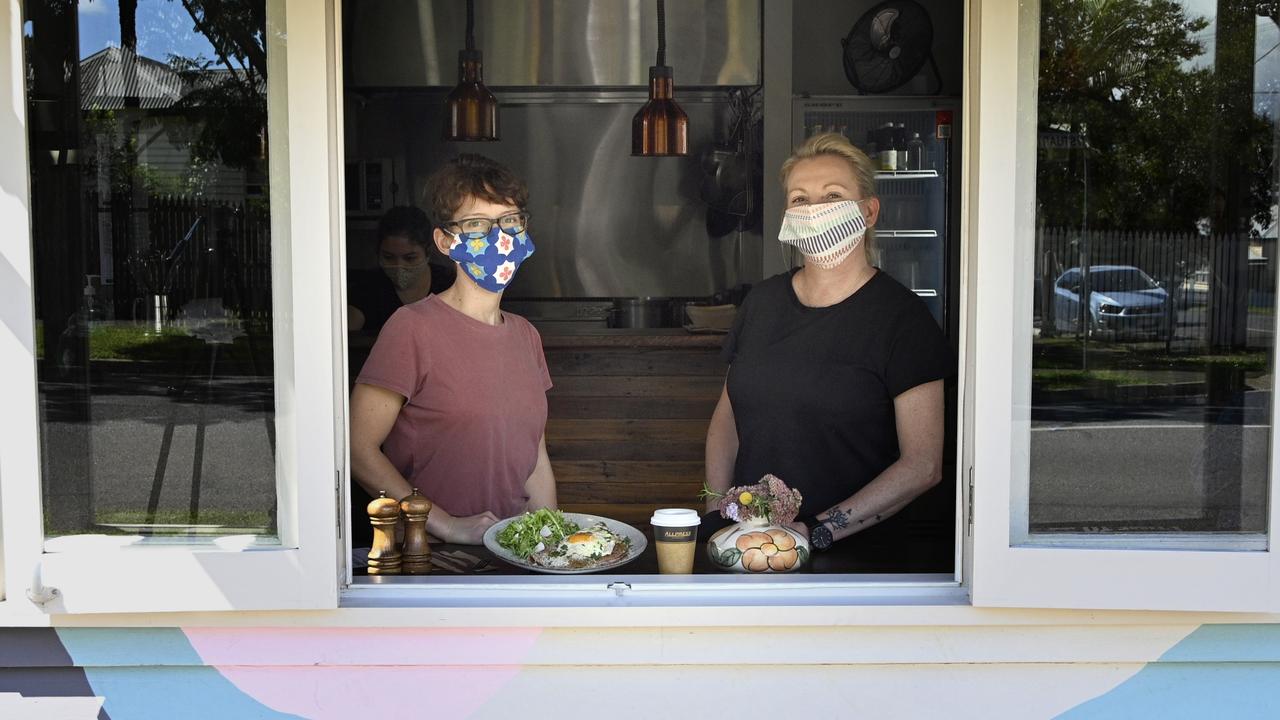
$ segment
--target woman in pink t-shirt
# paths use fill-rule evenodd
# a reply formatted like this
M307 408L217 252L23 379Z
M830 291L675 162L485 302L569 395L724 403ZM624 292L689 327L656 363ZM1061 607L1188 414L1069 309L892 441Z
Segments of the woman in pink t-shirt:
M545 447L546 392L551 386L538 332L527 320L499 309L502 292L534 247L527 230L527 187L509 169L480 155L462 154L442 167L428 180L427 199L437 227L432 236L439 250L459 264L458 279L448 290L400 308L387 321L356 382L351 401L352 472L362 489L374 497L384 489L388 497L403 498L416 488L434 503L427 530L446 542L479 544L485 530L499 519L542 507L556 508L555 481Z

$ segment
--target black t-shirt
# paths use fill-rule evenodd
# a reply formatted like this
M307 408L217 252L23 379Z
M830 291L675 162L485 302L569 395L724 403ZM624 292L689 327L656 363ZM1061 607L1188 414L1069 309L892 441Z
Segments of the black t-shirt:
M803 494L801 518L823 512L868 484L899 457L893 401L898 395L921 384L949 377L953 359L945 337L923 301L883 271L879 271L852 296L828 308L802 306L792 287L792 271L769 278L754 288L743 303L721 351L730 366L727 383L739 440L733 484L751 485L770 472Z
M390 280L380 268L371 270L357 270L348 273L348 304L361 311L366 321L359 332L376 337L392 314L403 305ZM430 292L438 294L453 284L455 274L452 268L430 263L431 283Z

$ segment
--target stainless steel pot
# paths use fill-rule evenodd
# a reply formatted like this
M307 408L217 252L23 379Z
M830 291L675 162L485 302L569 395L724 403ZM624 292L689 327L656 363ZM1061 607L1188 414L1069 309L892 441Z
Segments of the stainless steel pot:
M669 320L669 301L665 298L643 297L639 298L618 298L613 301L613 307L610 319L610 326L616 328L655 328L668 326Z

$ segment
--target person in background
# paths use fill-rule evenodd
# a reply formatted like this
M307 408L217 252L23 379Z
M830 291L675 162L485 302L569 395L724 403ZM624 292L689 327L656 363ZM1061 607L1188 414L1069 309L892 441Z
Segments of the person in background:
M431 243L431 225L425 213L416 207L398 206L388 210L379 221L377 231L377 250L378 270L352 271L348 277L348 330L376 337L389 317L400 307L422 299L432 292L440 293L453 283L452 267L429 262Z
M806 258L803 267L764 280L745 298L722 350L730 369L710 424L706 444L706 482L719 493L734 485L749 485L772 473L803 494L800 516L815 551L884 521L940 481L944 443L944 379L951 373L952 359L946 339L925 304L913 292L870 263L867 252L881 207L875 188L875 166L843 136L829 133L810 137L780 168L787 206L778 240L797 249Z
M384 326L358 378L351 399L351 462L354 479L370 498L382 491L399 500L416 488L435 504L428 518L428 532L446 542L476 544L498 519L557 504L555 482L546 448L547 391L551 384L538 332L527 320L499 309L502 294L521 264L533 254L534 245L528 231L527 188L509 169L481 155L463 154L443 165L427 182L427 199L436 227L432 235L436 247L459 266L458 279L448 289L396 310ZM357 514L352 525L368 526L367 518Z

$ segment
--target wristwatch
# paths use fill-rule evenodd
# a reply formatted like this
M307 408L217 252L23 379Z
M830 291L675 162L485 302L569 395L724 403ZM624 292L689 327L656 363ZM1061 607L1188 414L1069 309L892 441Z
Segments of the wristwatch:
M818 552L827 550L832 544L834 540L833 536L829 528L814 516L812 516L802 521L809 531L809 537L811 548Z

